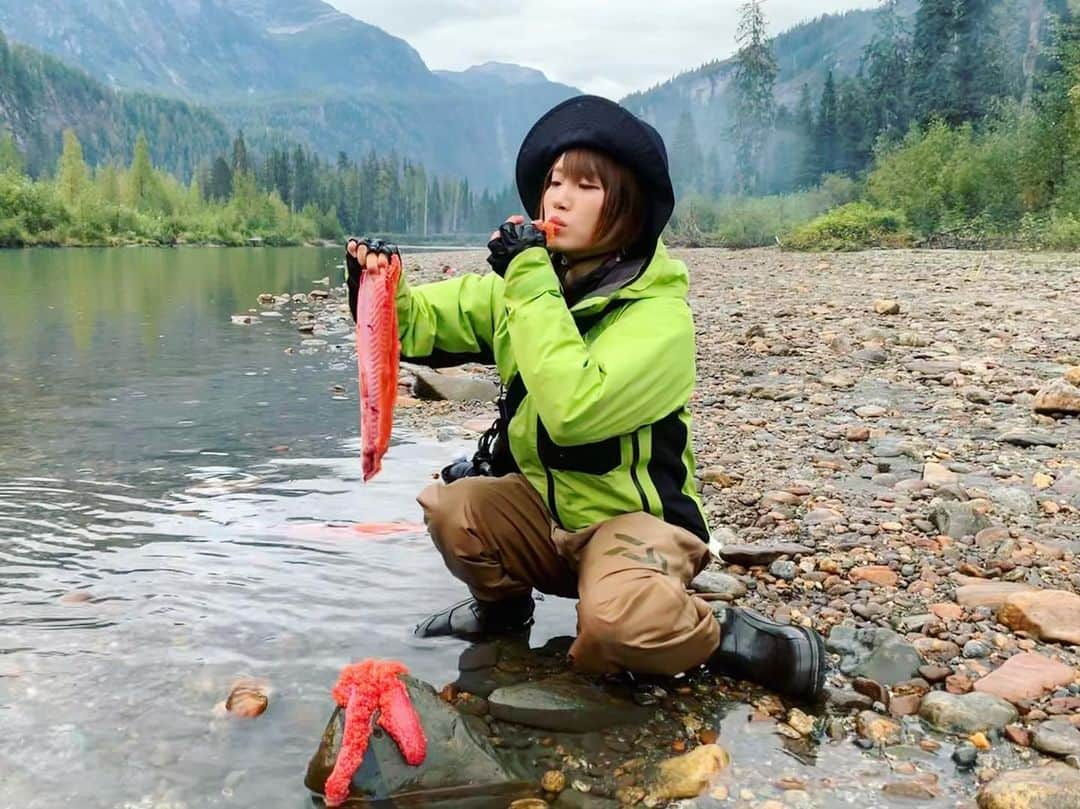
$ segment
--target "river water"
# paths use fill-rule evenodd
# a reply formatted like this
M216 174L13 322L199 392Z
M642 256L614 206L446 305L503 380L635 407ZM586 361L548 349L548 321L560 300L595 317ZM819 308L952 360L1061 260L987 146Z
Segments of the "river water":
M380 475L366 486L360 482L355 367L347 333L326 336L326 351L285 353L304 339L284 318L234 326L229 316L256 307L259 292L308 292L327 276L338 282L337 249L198 249L0 250L0 808L60 807L310 806L302 775L331 709L329 690L344 663L370 656L399 658L436 686L455 678L460 643L415 640L410 629L425 614L465 595L421 531L365 540L339 528L357 522L422 521L414 496L437 469L465 447L397 437ZM265 677L273 688L267 713L253 721L214 714L236 677ZM535 642L573 629L571 605L550 600L541 605Z
M287 318L263 314L253 325L235 325L229 316L256 308L259 292L302 293L339 281L338 249L198 249L0 250L0 809L194 809L204 807L311 807L302 777L331 710L329 691L344 663L372 656L397 658L437 687L456 678L462 643L415 640L410 629L424 615L464 595L423 533L415 495L442 465L468 447L397 434L380 476L365 486L360 479L355 363L349 332L318 335L326 344L310 351ZM911 747L867 760L847 741L823 745L810 756L792 754L766 723L750 722L747 705L711 717L735 759L727 777L735 803L707 797L695 806L760 806L771 795L790 807L906 806L908 799L883 795L881 785L903 757L924 755ZM268 711L254 720L236 719L217 709L238 677L263 677L272 687ZM539 603L532 645L573 632L573 603L550 598ZM919 764L942 777L948 788L927 807L967 806L971 778L953 780L947 754ZM412 531L366 540L347 527L371 522L412 522ZM807 781L810 794L775 785L781 775Z

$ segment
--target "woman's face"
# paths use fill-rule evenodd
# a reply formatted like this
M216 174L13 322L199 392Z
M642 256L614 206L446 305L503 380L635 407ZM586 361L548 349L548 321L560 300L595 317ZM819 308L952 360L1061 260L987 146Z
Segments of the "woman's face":
M605 190L598 179L571 178L562 171L563 160L561 156L554 165L550 184L543 194L542 203L542 213L545 220L553 222L559 227L556 235L548 241L548 248L570 255L587 252L595 246L595 236L605 201Z

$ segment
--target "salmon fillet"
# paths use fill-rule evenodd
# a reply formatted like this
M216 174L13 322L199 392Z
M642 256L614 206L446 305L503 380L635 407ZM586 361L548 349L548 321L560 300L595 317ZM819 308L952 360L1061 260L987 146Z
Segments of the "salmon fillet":
M398 384L400 345L395 297L401 271L400 258L394 254L387 266L364 270L361 276L357 308L356 335L359 382L363 480L367 482L380 471L382 458L389 446Z

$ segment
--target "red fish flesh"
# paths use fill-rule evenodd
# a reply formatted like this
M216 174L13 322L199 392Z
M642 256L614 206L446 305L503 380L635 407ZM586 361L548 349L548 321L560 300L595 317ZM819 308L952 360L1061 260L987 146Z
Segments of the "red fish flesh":
M363 480L367 482L380 471L382 459L389 446L398 384L400 345L395 297L401 271L400 258L394 254L387 263L381 257L377 269L365 269L361 276L357 308L356 334L359 381Z

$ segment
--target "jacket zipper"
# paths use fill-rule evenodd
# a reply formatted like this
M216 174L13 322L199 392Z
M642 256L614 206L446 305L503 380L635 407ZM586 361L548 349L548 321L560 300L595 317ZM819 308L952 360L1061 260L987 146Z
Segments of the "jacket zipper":
M640 447L638 430L632 434L632 462L630 470L631 477L639 495L642 505L642 509L644 513L651 513L648 499L639 479L637 470L640 460Z

